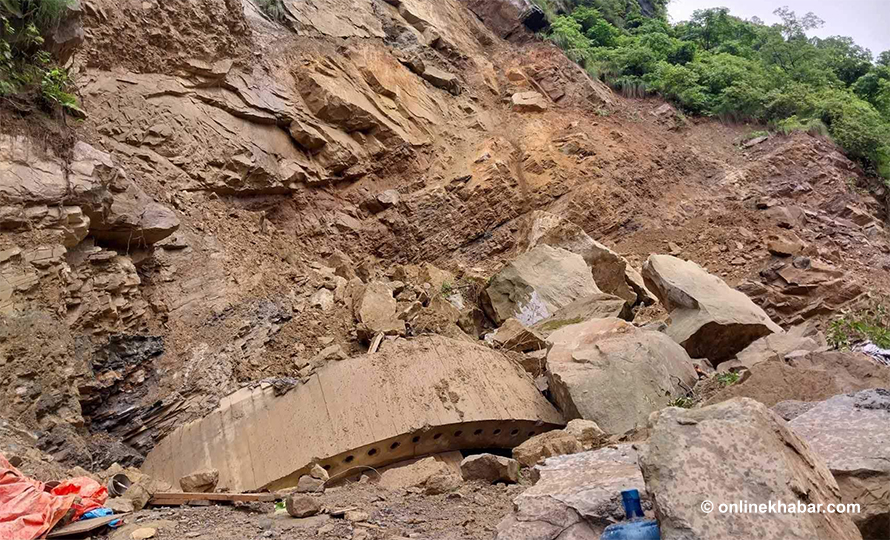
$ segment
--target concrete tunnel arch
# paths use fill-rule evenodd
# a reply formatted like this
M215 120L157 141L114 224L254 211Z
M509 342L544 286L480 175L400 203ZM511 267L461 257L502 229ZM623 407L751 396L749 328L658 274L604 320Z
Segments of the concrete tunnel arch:
M205 417L179 427L157 444L147 457L142 470L155 478L177 486L180 477L205 468L217 468L220 473L218 489L236 492L290 488L317 462L333 476L361 466L376 468L423 455L456 450L483 448L513 448L534 435L565 425L560 413L538 392L528 374L520 366L502 354L483 346L434 335L390 342L380 352L328 364L284 395L276 396L270 384L243 389L221 400L219 407Z

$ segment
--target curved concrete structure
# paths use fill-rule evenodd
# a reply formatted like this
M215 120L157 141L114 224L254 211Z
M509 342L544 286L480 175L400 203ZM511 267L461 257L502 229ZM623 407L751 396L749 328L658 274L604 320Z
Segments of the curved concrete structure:
M411 341L399 340L386 344L380 352L330 364L319 370L306 384L299 385L282 396L276 396L270 386L242 390L222 400L218 409L203 418L181 427L160 442L148 456L142 470L155 478L177 485L180 477L202 468L213 467L220 471L218 489L241 491L290 487L317 461L333 475L361 472L360 466L379 467L416 456L470 448L512 448L538 433L564 425L559 412L540 394L522 368L501 354L482 346L431 335Z

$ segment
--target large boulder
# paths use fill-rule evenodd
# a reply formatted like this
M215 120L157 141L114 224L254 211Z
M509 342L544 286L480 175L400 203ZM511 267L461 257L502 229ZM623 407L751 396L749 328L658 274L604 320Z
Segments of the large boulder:
M644 507L650 508L636 451L628 444L598 450L550 458L536 468L540 478L536 484L514 499L514 513L502 519L497 528L496 540L552 540L557 539L598 540L605 527L624 518L620 492L627 489L638 489L644 498Z
M360 332L367 340L381 332L387 335L397 335L405 333L405 321L398 319L397 302L393 294L393 289L390 284L382 281L372 281L363 287L355 301L354 310L355 317L359 324Z
M781 419L762 404L750 399L743 398L700 409L667 408L652 417L648 447L641 453L640 465L658 518L663 540L719 540L742 537L763 540L858 540L861 536L849 515L836 513L764 512L720 512L720 505L746 501L751 504L767 504L771 501L804 506L838 504L841 500L838 486L825 464ZM705 500L714 505L712 512L703 511Z
M563 307L578 299L601 293L596 284L584 260L581 256L563 249L540 245L509 263L491 279L484 293L484 305L490 317L499 325L513 316L525 326L530 326L539 321L549 317Z
M860 511L852 516L866 540L884 540L890 532L890 389L865 390L854 394L839 395L819 404L788 422L793 431L807 442L815 453L823 459L837 482L844 502L860 504Z
M780 358L775 358L753 365L738 383L726 387L707 399L706 404L716 403L736 397L749 397L771 407L782 401L791 400L807 402L824 400L839 394L874 388L890 388L890 367L879 364L869 357L860 353L837 351L813 352L795 351Z
M578 453L583 450L581 442L574 436L562 430L553 430L534 436L513 449L512 454L515 460L523 466L531 467L550 457Z
M638 302L649 304L654 303L654 297L646 288L641 277L625 259L604 245L596 241L577 225L557 215L542 211L535 211L527 219L520 234L520 247L527 250L543 244L564 249L581 255L590 268L595 282L602 291L622 298L631 306Z
M621 434L644 425L652 412L668 405L673 398L684 394L695 385L697 378L692 361L683 349L663 333L640 329L619 318L593 320L564 327L551 334L548 339L552 345L547 357L547 372L550 390L554 399L567 418L581 418L594 421L608 434Z
M83 43L85 35L82 20L83 9L79 0L73 0L63 4L60 12L43 32L44 38L44 48L53 54L60 65L65 65L77 49Z
M116 193L110 207L106 209L85 208L85 212L90 219L90 232L97 238L122 247L131 247L155 244L176 232L180 225L179 219L171 209L155 201L133 182L129 181L123 191Z
M647 286L659 299L670 314L670 322L666 333L683 346L692 358L707 358L716 364L728 359L761 337L783 331L767 315L744 294L731 288L721 279L710 274L697 264L667 255L651 255L644 266L642 274Z
M286 510L289 515L295 518L306 518L318 514L322 508L321 499L305 495L291 494L286 498L285 505Z

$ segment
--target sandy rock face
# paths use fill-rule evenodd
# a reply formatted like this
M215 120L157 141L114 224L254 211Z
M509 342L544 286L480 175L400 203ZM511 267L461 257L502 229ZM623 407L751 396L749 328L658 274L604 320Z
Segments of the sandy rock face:
M551 334L548 339L553 345L547 356L547 372L551 391L556 402L568 418L581 418L594 421L607 433L620 434L645 424L649 414L668 404L672 398L685 392L678 380L689 388L695 384L696 377L692 362L684 350L664 334L640 329L620 319L597 319L564 327Z
M837 482L844 502L861 504L861 511L852 517L866 540L877 540L885 537L890 528L890 391L878 389L837 396L818 404L789 422L789 427L809 444L813 451L823 459Z
M624 518L620 493L623 489L638 489L644 498L644 507L648 507L644 482L637 460L637 452L629 445L619 445L598 450L550 458L544 464L536 467L540 477L538 482L514 500L514 513L504 518L497 528L497 540L550 540L557 539L598 540L605 527Z
M744 294L731 288L721 279L710 274L697 264L667 255L651 255L644 266L642 273L648 288L653 291L669 312L672 320L666 331L674 340L682 345L693 358L707 358L716 364L727 359L760 337L783 331L767 315Z
M756 532L756 537L765 540L858 540L861 536L849 515L823 513L720 513L716 507L710 514L702 511L703 500L717 505L745 501L758 504L776 500L788 504L836 504L841 502L841 494L837 484L821 458L773 413L760 403L743 398L700 409L668 408L653 416L648 447L641 455L640 463L659 523L663 540L720 540L733 537L737 531Z
M486 26L501 37L505 38L515 33L522 31L523 21L534 13L536 9L535 4L529 0L471 0L467 2L470 10L485 22Z
M491 317L499 324L513 316L526 327L548 317L564 306L578 299L601 293L593 279L585 262L581 256L559 248L541 245L515 259L493 277L485 291L487 301L485 307Z
M90 233L98 239L126 247L134 247L154 244L175 233L181 222L173 211L152 199L134 182L126 178L126 172L116 166L109 154L81 141L73 145L70 159L64 160L39 148L32 140L26 137L0 136L0 227L16 230L23 227L57 229L63 233L62 243L67 247L74 247Z

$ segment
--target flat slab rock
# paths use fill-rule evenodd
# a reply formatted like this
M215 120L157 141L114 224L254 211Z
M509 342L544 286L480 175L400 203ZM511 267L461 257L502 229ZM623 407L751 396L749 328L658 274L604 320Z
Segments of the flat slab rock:
M537 483L514 500L514 513L503 519L497 528L496 540L548 540L570 538L576 540L598 540L605 527L624 518L620 492L626 489L638 489L644 498L644 507L650 508L641 471L637 463L637 452L629 443L598 450L548 458L543 465L535 466L540 478Z
M532 328L535 332L545 338L558 329L568 325L594 319L610 318L614 317L629 320L633 319L633 313L624 299L610 294L602 293L576 300L560 309L550 317L535 324Z
M866 539L886 538L890 530L890 390L876 389L836 396L819 403L790 421L789 425L797 435L806 440L814 452L824 459L839 485L844 502L861 504L861 511L852 517Z
M772 359L783 360L786 355L795 351L816 351L826 347L825 338L820 332L816 331L814 327L807 323L793 327L786 332L770 334L755 341L737 354L736 359L721 363L719 367L720 371L725 371L731 368L743 367L750 368L759 363Z

